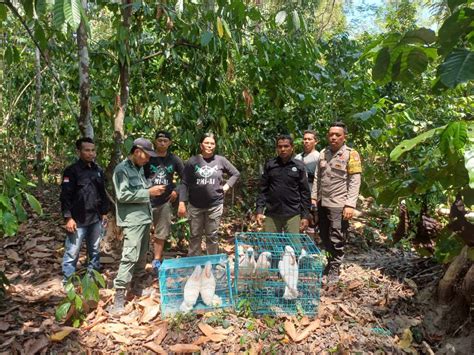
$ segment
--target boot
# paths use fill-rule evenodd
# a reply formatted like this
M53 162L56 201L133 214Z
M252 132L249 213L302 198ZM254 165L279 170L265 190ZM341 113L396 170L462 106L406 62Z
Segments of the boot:
M113 306L110 312L113 316L121 314L125 309L125 303L126 289L116 289L115 297Z

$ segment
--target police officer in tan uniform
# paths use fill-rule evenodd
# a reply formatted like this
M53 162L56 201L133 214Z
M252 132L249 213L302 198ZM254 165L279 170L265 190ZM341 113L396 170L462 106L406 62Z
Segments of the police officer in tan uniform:
M317 205L319 220L320 235L326 251L330 253L329 261L325 271L330 283L338 282L339 270L344 254L344 249L349 221L353 216L360 188L362 168L359 153L345 145L347 129L343 122L334 122L330 127L327 137L329 146L321 151L319 161L319 168L315 177L311 195L312 203Z

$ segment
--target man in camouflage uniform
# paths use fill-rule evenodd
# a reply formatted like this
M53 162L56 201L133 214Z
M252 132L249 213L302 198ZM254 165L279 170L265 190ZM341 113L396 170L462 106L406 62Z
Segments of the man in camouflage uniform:
M136 282L145 273L146 257L149 245L150 227L152 216L151 198L161 195L166 188L162 185L157 185L150 187L145 177L143 167L151 157L157 156L150 141L143 138L139 138L134 141L129 157L116 166L114 171L113 180L117 202L116 214L118 226L122 227L124 236L122 255L118 272L114 281L115 295L114 305L111 314L120 314L124 309L126 288L132 280Z
M325 271L330 283L338 282L339 270L344 254L344 249L349 221L353 216L360 188L362 171L360 158L358 153L345 145L347 129L343 122L334 122L330 127L327 137L329 146L321 151L319 159L319 165L315 178L311 195L312 203L317 205L319 219L320 235L326 251L330 253L328 264Z

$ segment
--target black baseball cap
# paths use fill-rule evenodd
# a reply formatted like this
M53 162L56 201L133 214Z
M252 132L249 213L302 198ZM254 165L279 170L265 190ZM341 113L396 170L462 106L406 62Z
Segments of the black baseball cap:
M172 140L171 135L171 133L167 131L161 130L160 130L156 132L155 139L162 138L167 138L171 140Z

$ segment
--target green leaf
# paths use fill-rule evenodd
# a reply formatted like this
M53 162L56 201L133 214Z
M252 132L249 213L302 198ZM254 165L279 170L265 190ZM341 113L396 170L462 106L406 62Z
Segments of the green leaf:
M201 40L200 38L201 44L202 47L207 46L212 39L213 35L212 33L208 31L204 31L201 35Z
M415 30L409 31L404 35L400 41L400 43L407 44L430 44L435 42L437 38L435 33L433 30L425 28L420 28Z
M223 19L222 18L222 23L224 27L225 31L225 34L228 39L231 39L232 38L229 26L227 22Z
M34 7L33 0L23 0L22 3L27 18L31 19L34 17L34 13L33 9Z
M283 10L279 12L278 12L275 17L275 23L279 26L283 24L286 19L287 16L287 12Z
M74 300L75 305L75 309L79 312L81 312L83 308L83 302L81 298L82 297L76 296Z
M25 194L26 198L30 206L38 215L42 215L43 213L42 208L40 203L33 195L26 193Z
M35 22L34 31L34 36L38 43L39 43L40 49L45 49L47 46L47 41L45 33L42 27L38 21Z
M300 29L301 21L300 23L300 18L297 11L295 10L293 10L292 17L293 25L295 30L297 31Z
M2 219L2 225L4 233L8 236L12 236L15 235L18 229L18 222L16 216L11 213L7 211L3 214Z
M80 0L63 0L63 6L64 12L65 22L69 24L74 31L76 31L80 23L81 19L81 12L80 8L82 5L80 4Z
M53 25L56 29L60 30L65 21L64 6L64 1L66 0L55 0L54 6L53 9Z
M447 18L443 24L440 28L438 32L438 42L440 45L439 53L444 56L450 53L451 51L459 42L464 36L464 35L472 30L472 23L474 20L474 9L464 8L458 11L457 11Z
M67 314L71 306L71 303L69 302L64 302L66 303L62 303L57 309L55 313L56 320L59 321L64 318Z
M11 205L9 201L8 197L2 194L0 196L0 207L2 206L5 208L3 209L9 210L11 209ZM1 207L0 209L2 209Z
M106 286L104 277L97 271L95 270L93 270L94 278L99 285L103 288Z
M445 130L441 133L439 149L445 154L453 154L463 149L466 143L468 137L467 134L467 127L466 122L462 121L458 121L449 123Z
M20 223L26 221L28 217L26 212L22 204L22 200L20 196L18 196L12 200L15 208L16 215Z
M446 128L446 124L445 126L435 128L421 134L414 138L402 141L398 146L394 148L390 154L390 160L394 161L398 160L402 154L406 152L411 150L419 144L422 143L428 139L433 137L433 136Z
M462 4L464 4L468 1L466 0L448 0L447 3L450 10L453 11L455 10L455 8Z
M450 54L448 56L440 67L439 69L440 75L440 79L445 86L452 88L461 83L466 82L470 80L474 80L474 52L466 49L456 49Z
M353 115L352 114L352 118L357 119L364 121L365 121L374 116L377 112L377 108L375 107L374 107L370 109L370 110L362 112L357 113Z
M469 145L469 146L465 148L464 154L464 158L465 166L469 176L469 185L471 189L474 189L474 145Z
M224 34L224 31L222 21L220 17L217 17L217 29L219 37L222 38Z
M374 67L372 71L372 77L374 81L379 82L383 82L385 79L387 75L388 70L390 63L390 52L388 48L387 47L383 47L378 53L376 58Z
M6 19L7 17L7 7L3 4L0 3L0 21L2 21Z
M466 145L464 149L464 158L465 166L469 176L469 185L471 189L474 189L474 122L469 122L467 126L467 141Z

